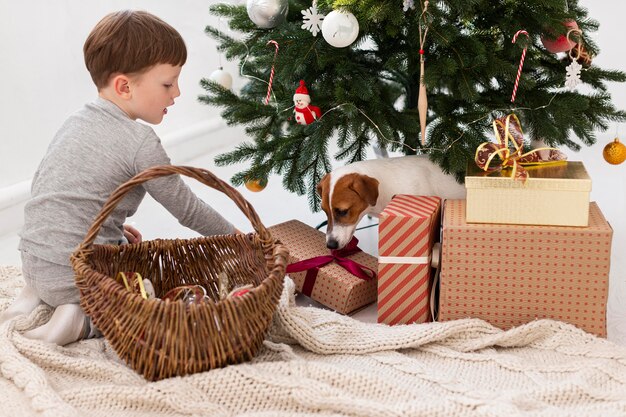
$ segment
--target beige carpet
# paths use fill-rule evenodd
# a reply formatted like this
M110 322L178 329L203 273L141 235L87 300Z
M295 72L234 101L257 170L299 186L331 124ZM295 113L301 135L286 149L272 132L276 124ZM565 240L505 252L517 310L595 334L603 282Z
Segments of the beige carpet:
M288 280L269 340L253 362L185 377L149 383L122 363L104 340L87 340L64 348L24 339L19 333L45 320L51 312L42 306L29 317L22 316L0 327L0 416L231 416L236 415L273 417L321 415L328 416L603 416L626 416L626 349L559 322L540 320L505 333L480 320L465 320L443 323L391 327L364 323L324 310L294 306L292 281ZM0 310L4 310L22 284L18 268L0 266Z

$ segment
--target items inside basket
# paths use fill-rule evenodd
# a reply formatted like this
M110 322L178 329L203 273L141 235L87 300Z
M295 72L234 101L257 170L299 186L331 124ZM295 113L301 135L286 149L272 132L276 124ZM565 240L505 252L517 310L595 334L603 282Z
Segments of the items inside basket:
M186 303L197 303L211 300L216 302L230 296L240 296L261 283L268 273L267 263L257 234L228 236L228 244L221 244L220 236L204 237L185 240L167 240L159 239L138 244L117 246L113 245L96 245L92 260L93 268L110 277L116 277L120 285L144 298L148 298L144 287L152 284L156 298L173 301L181 300ZM150 282L144 285L141 281L146 279Z

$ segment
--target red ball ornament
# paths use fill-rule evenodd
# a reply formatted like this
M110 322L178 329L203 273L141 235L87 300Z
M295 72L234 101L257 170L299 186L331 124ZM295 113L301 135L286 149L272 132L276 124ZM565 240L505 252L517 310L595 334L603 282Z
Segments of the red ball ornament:
M542 43L547 50L552 53L566 52L572 49L576 44L571 34L569 38L565 35L561 35L555 38L554 34L547 33L541 35L541 39ZM574 29L579 29L577 23L572 20L568 20L562 23L567 29L567 31Z

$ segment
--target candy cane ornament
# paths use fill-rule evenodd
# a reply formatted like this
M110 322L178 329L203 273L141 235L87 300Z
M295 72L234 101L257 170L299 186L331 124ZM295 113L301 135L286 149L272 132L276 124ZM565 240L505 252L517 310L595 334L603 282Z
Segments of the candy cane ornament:
M515 101L516 95L524 61L527 49L527 47L524 47L522 53L517 73L511 100L512 104ZM525 30L520 30L515 33L511 43L516 43L517 38L521 34L525 34L530 42L530 38L528 32Z
M277 42L273 40L269 40L271 41L268 41L267 45L273 44L275 47L275 51L274 58L271 69L270 74L270 78L269 78L267 94L264 103L266 106L269 102L273 81L275 69L275 65L277 56L279 50L279 46Z

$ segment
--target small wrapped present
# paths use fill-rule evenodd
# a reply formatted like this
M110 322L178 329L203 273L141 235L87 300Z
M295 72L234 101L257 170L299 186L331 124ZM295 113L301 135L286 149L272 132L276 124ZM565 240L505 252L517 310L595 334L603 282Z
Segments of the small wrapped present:
M404 195L396 195L379 216L379 267L378 296L378 322L389 324L423 323L431 320L431 311L429 302L431 290L432 263L431 254L433 247L439 236L439 215L441 198L435 197Z
M508 177L505 171L489 173L480 170L473 165L469 165L465 179L467 194L467 223L497 223L566 226L588 226L588 221L591 180L582 162L562 162L558 164L540 167L525 168L531 175L525 182L515 181Z
M342 314L349 314L375 301L377 296L377 281L376 276L377 258L361 251L357 246L358 241L355 237L346 247L340 250L330 250L326 247L325 234L297 220L292 220L269 227L270 234L280 241L290 250L290 263L287 270L288 275L293 279L299 292L328 307Z
M564 154L554 148L539 148L523 153L523 135L519 121L513 113L494 121L494 131L498 142L486 142L480 145L476 152L475 163L468 164L465 180L467 195L467 207L466 220L470 223L495 223L568 226L587 226L588 220L591 180L581 162L567 162ZM548 155L545 159L541 156L542 152Z
M483 319L500 328L507 329L540 318L548 318L571 323L584 330L602 337L606 337L606 312L608 292L612 230L595 202L588 205L589 227L570 227L494 224L470 224L465 221L465 200L447 200L444 205L443 224L442 261L440 281L439 320L443 321L471 317Z

